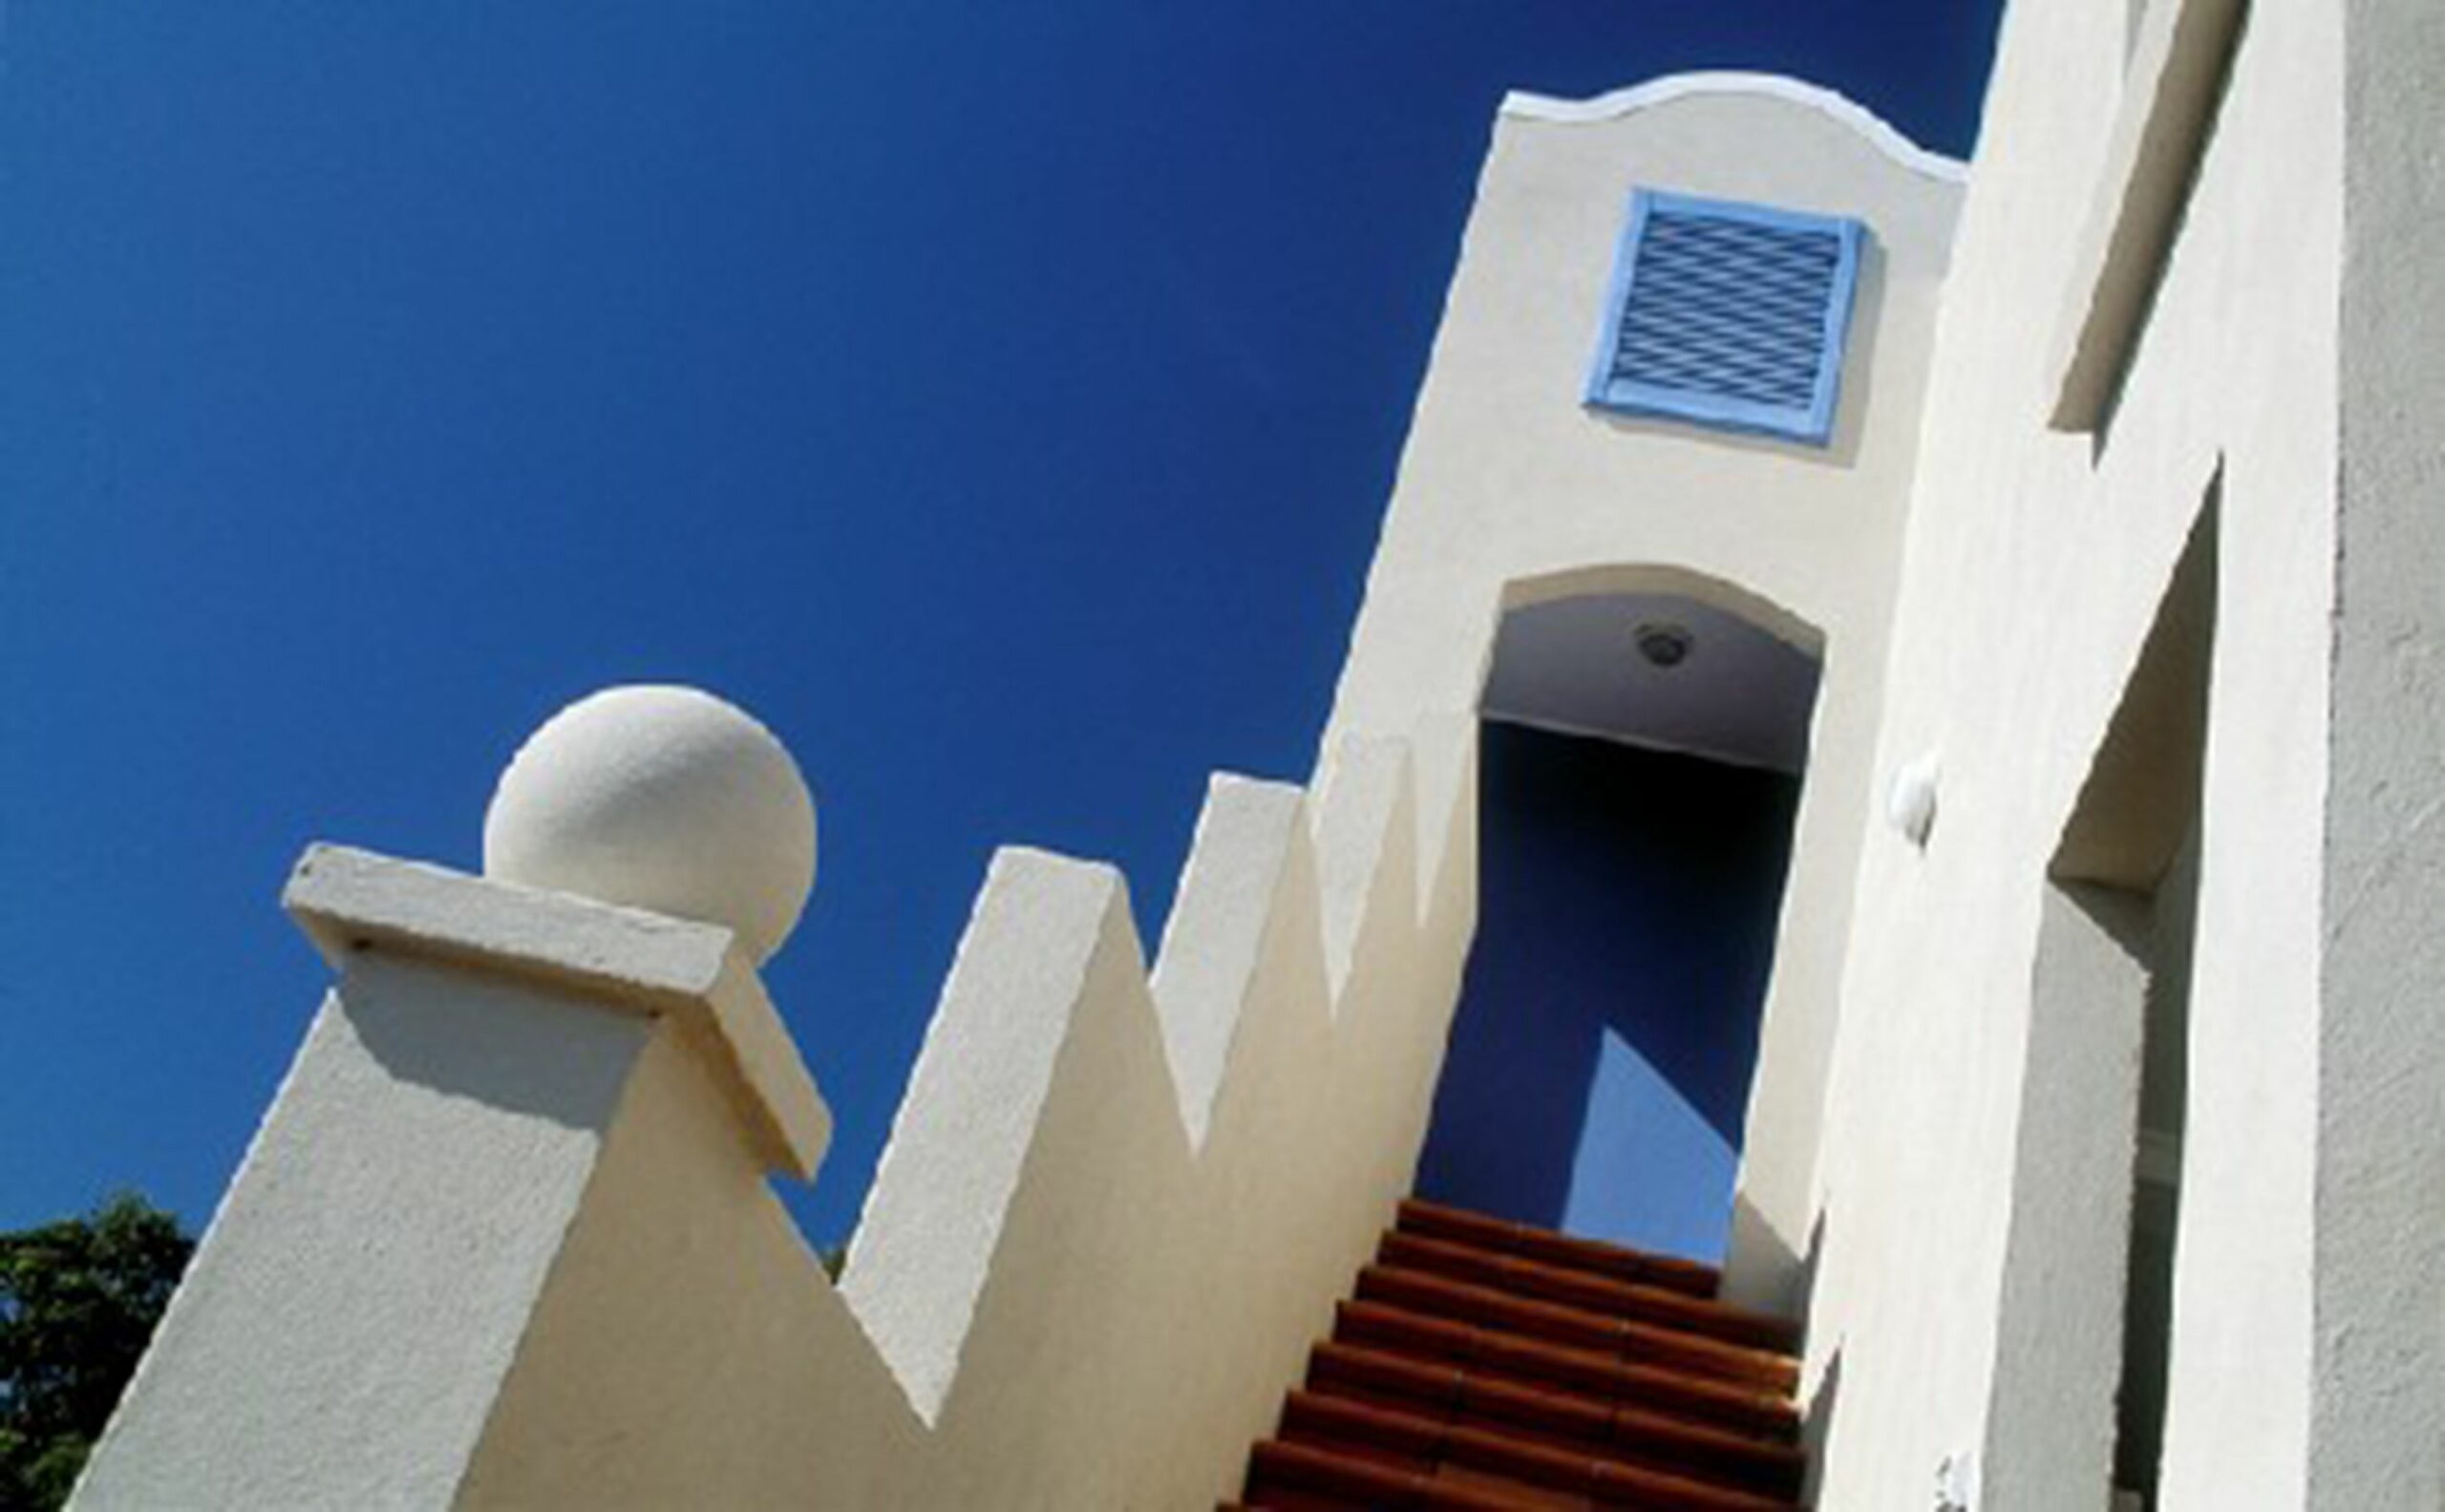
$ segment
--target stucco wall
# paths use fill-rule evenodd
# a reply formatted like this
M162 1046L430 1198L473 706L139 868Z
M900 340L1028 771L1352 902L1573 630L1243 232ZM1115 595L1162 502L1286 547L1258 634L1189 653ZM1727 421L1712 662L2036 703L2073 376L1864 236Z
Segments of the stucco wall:
M651 1034L646 1020L523 983L472 983L416 962L371 956L357 962L322 1008L78 1489L75 1504L91 1508L446 1506L466 1469L596 1164L625 1087Z
M2445 99L2445 11L2418 0L2376 0L2349 5L2344 262L2341 496L2326 868L2315 1327L2317 1409L2309 1478L2313 1507L2445 1506L2445 1035L2438 1006L2445 998L2445 163L2439 162L2437 100Z
M1312 807L1295 788L1223 779L1212 791L1151 982L1115 873L1029 852L1005 854L987 880L852 1247L841 1294L927 1426L917 1505L1196 1505L1224 1495L1411 1175L1472 914L1470 846L1444 846L1455 866L1421 875L1416 837L1471 823L1473 786L1451 789L1458 807L1421 822L1406 742L1365 741L1340 754Z
M1503 607L1569 593L1657 588L1710 600L1823 652L1824 668L1751 1112L1733 1245L1732 1289L1750 1301L1783 1305L1812 1222L1808 1188L1859 837L1870 808L1870 766L1892 597L1936 306L1960 190L1946 170L1823 96L1790 84L1736 76L1688 80L1578 106L1516 100L1499 120L1327 735L1402 728L1422 714L1474 710ZM1580 394L1628 195L1638 184L1862 219L1872 230L1832 444L1823 450L1584 410Z
M2045 1091L2023 1110L2009 1240L2016 1260L2030 1245L2046 1246L2045 1264L2013 1265L1999 1296L1995 1414L2009 1431L1993 1432L1983 1447L1983 1512L2049 1512L2107 1482L2115 1448L2115 1378L2121 1355L2121 1312L2115 1302L2124 1282L2137 1132L2141 1012L2150 985L2136 948L2148 929L2145 909L2128 894L2050 887L2042 899L2027 1063Z
M2322 812L2327 784L2328 625L2332 595L2341 30L2333 7L2256 7L2183 225L2106 433L2050 431L2057 373L2047 359L2117 111L2125 41L2122 7L2090 0L2010 10L1943 312L1897 613L1877 772L1941 749L1944 785L1933 841L1923 855L1881 830L1866 844L1821 1171L1825 1238L1810 1327L1811 1379L1839 1369L1820 1504L1864 1508L1923 1504L1941 1460L1977 1448L1986 1433L2029 1041L2031 981L2047 863L2195 515L2222 467L2218 630L2205 768L2188 1118L2164 1490L2167 1506L2297 1506L2307 1474Z

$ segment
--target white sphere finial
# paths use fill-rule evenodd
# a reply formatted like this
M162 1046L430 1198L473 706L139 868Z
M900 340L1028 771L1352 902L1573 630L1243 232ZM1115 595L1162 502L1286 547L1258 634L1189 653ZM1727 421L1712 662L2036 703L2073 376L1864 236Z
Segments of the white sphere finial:
M773 954L792 930L812 889L816 864L816 818L812 799L793 758L765 726L733 705L703 692L679 686L625 686L595 692L560 712L529 736L501 776L486 814L483 840L485 876L728 926L758 964Z

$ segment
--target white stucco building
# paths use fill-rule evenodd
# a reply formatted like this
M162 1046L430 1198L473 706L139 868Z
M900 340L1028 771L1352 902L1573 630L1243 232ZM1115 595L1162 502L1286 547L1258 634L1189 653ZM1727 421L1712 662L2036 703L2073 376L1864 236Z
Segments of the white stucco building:
M1976 163L1936 159L1842 98L1778 77L1682 75L1584 102L1516 96L1503 107L1312 781L1216 778L1161 941L1144 949L1109 868L1006 851L986 878L838 1288L821 1274L765 1183L817 1174L829 1118L755 974L806 897L816 827L787 756L734 710L664 690L584 704L527 749L496 800L481 880L334 848L301 861L287 905L333 962L336 983L78 1495L79 1506L809 1506L1612 1505L2235 1509L2445 1508L2445 11L2422 0L2025 0L2009 11ZM1378 1234L1409 1195L1721 1266L1721 1298L1690 1311L1669 1270L1632 1274L1620 1309L1771 1350L1725 1377L1774 1385L1797 1440L1745 1494L1669 1482L1704 1446L1656 1451L1667 1480L1538 1491L1453 1408L1440 1447L1392 1452L1409 1497L1296 1485L1297 1454L1249 1479L1250 1444L1313 1420L1379 1450L1402 1430L1388 1365L1365 1434L1348 1404L1282 1405L1361 1270L1478 1261Z

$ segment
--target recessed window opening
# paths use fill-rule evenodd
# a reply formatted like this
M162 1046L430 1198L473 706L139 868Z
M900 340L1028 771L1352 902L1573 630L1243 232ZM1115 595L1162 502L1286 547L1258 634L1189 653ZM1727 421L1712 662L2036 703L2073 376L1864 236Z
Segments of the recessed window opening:
M1817 659L1740 616L1689 595L1605 592L1517 608L1503 619L1481 705L1478 925L1418 1178L1419 1195L1568 1231L1712 1262L1725 1250L1751 1079L1818 674Z
M2093 1486L2091 1503L2137 1512L2156 1507L2172 1376L2175 1270L2180 1224L2193 946L2202 862L2202 782L2215 619L2215 513L2212 494L2173 577L2049 869L2037 951L1988 1457L1988 1504L1994 1509L2057 1507Z

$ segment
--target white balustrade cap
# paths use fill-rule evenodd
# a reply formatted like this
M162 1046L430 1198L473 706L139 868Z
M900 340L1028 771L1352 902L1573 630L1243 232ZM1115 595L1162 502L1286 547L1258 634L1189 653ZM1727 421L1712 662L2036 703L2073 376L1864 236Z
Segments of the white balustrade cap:
M337 970L362 949L420 958L461 969L530 980L616 1011L672 1015L700 1028L714 1072L765 1168L812 1180L829 1141L831 1116L737 936L727 927L485 878L341 846L316 844L300 858L284 894L284 905Z

